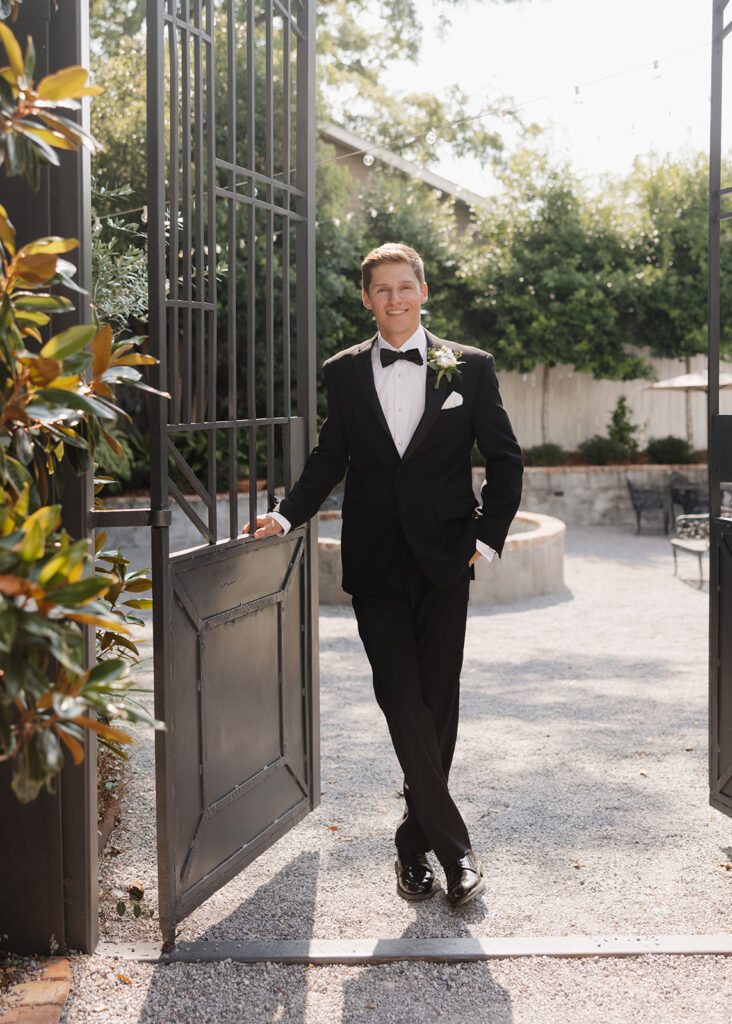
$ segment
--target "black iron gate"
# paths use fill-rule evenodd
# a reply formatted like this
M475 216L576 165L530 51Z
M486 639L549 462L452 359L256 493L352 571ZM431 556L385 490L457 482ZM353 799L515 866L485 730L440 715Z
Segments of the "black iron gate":
M317 722L317 540L312 527L301 527L286 537L263 542L241 539L241 528L297 476L314 429L314 0L148 0L148 79L150 339L159 361L158 382L171 398L155 402L151 426L156 714L169 726L157 739L158 844L161 924L165 939L172 939L177 922L233 876L318 803L320 789ZM182 552L172 552L167 512L169 497L195 528L197 541Z
M724 223L732 218L729 202L732 195L732 185L722 188L721 175L722 132L722 80L724 41L732 29L732 20L725 25L725 10L730 0L715 0L713 11L712 101L711 114L709 233L709 367L708 371L710 502L710 803L726 813L732 815L732 507L732 416L719 414L719 397L721 257L721 231L725 230Z

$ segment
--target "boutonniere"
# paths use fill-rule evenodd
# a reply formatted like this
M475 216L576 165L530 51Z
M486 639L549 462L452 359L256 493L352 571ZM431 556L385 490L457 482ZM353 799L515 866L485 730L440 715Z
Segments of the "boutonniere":
M453 374L460 380L461 372L457 367L464 364L459 358L463 353L458 350L453 350L444 345L438 348L431 347L428 351L427 366L437 374L436 381L434 387L438 388L443 375L451 382Z

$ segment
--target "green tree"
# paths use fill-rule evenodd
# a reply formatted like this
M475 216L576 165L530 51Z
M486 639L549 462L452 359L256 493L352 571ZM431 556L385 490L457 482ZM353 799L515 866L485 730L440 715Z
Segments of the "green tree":
M627 345L632 314L629 300L636 267L612 208L584 196L566 169L549 167L546 159L526 150L513 159L504 178L506 192L491 211L478 214L475 246L464 270L475 291L475 302L465 318L471 333L493 351L501 368L527 372L543 365L542 412L542 440L546 443L551 368L562 363L598 378L629 380L648 373L647 362Z
M654 357L684 360L689 373L691 357L707 352L707 331L708 159L702 153L680 159L639 161L623 186L625 203L635 211L632 238L638 269L633 297L635 313L635 337L638 344L647 346ZM722 293L721 346L726 353L732 350L732 326L728 315L732 309L732 237L728 231L721 234ZM687 393L686 411L687 437L691 442L691 395Z

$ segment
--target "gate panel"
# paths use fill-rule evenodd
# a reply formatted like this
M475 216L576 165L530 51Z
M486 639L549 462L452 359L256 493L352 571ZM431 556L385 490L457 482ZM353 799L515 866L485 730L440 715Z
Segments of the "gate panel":
M199 540L186 552L171 552L167 526L153 528L154 623L156 712L169 728L157 737L158 845L162 927L166 940L173 937L176 922L235 874L317 804L319 791L315 617L317 537L309 525L265 542L241 539L241 529L282 495L298 473L314 429L314 0L148 0L149 263L151 344L160 361L156 378L171 398L156 402L152 441L152 509L165 509L171 497L196 531Z
M709 205L709 351L708 378L710 521L710 557L709 768L710 804L732 816L732 416L719 414L719 392L721 305L721 272L729 272L729 266L722 267L722 232L730 228L724 224L732 218L729 202L732 186L722 187L721 174L722 130L722 74L725 39L732 30L732 19L725 26L725 11L730 0L713 0L713 17Z

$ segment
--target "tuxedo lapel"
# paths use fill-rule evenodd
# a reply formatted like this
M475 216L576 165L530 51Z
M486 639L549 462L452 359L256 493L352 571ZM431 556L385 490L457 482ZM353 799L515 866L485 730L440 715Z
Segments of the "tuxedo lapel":
M386 433L393 445L393 439L383 412L375 387L372 360L372 348L376 341L375 337L362 345L354 358L354 363L358 380L368 402L379 424Z
M426 437L438 419L442 404L447 396L447 380L443 374L439 386L435 388L435 373L428 368L425 385L425 407L423 415L416 429L404 454L402 461L406 461L414 452Z
M406 461L414 452L426 437L438 419L442 405L447 395L447 379L443 374L438 387L435 387L436 374L428 366L426 375L425 388L425 407L423 415L416 429L404 454L402 461ZM436 345L437 341L429 332L425 331L428 350Z

